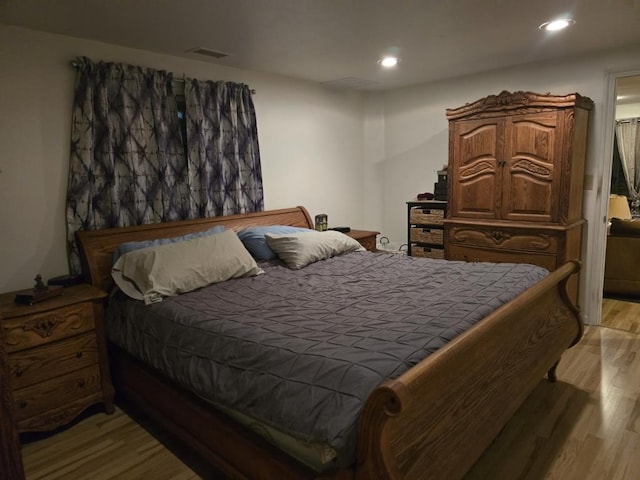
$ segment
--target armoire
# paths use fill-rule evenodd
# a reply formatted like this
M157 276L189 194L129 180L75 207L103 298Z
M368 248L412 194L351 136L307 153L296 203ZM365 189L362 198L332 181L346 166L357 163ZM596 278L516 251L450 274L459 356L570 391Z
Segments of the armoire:
M554 270L567 261L580 258L585 221L583 217L583 195L585 156L589 113L593 106L591 99L575 93L561 96L528 92L503 92L498 95L491 95L458 108L447 109L446 113L449 124L448 198L448 215L444 221L445 239L445 258L453 260L528 263ZM579 279L574 275L567 286L570 297L577 305L579 289Z

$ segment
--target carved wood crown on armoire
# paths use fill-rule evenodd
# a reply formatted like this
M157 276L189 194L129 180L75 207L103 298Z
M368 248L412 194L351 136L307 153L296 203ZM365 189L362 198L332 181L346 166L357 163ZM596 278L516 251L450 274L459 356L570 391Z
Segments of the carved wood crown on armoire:
M445 224L445 256L452 260L531 263L553 270L568 260L580 259L584 221L582 212L585 155L589 112L594 105L591 100L576 93L563 96L525 92L503 92L446 112L449 123L448 214ZM578 280L575 275L568 284L570 298L577 304Z

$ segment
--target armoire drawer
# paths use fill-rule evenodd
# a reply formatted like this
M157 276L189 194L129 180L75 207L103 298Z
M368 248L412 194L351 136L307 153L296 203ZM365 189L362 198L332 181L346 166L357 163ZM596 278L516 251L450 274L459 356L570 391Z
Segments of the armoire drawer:
M487 249L465 246L449 244L447 254L447 260L456 260L470 262L518 263L526 263L541 266L551 271L556 268L557 257L553 255L539 254L527 252L511 251L491 249Z
M487 225L488 226L449 224L446 233L448 244L457 244L503 250L516 250L540 253L557 254L559 245L558 236L552 232L536 231L532 229L520 230L511 228Z

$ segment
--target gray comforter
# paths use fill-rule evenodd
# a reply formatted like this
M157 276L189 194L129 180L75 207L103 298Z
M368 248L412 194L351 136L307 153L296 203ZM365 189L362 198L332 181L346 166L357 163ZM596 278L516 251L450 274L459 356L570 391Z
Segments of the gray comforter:
M256 277L231 280L146 306L117 292L112 297L107 311L108 331L110 339L198 395L232 408L305 441L329 444L337 453L336 465L345 466L354 462L358 419L367 396L382 382L398 376L500 306L548 274L547 270L530 265L451 262L365 252L355 252L315 263L300 270L292 270L274 263L261 265L267 273Z

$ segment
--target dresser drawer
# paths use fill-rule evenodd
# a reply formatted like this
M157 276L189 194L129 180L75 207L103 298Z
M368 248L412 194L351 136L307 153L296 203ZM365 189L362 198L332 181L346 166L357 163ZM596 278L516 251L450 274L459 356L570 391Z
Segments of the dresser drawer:
M410 241L413 242L425 243L443 245L443 238L444 234L442 229L438 229L418 227L411 227L410 232Z
M410 224L421 225L442 225L443 223L445 210L441 209L437 209L428 207L414 207L416 206L410 208L409 219Z
M72 402L51 410L48 410L40 414L18 421L18 428L20 432L34 432L49 431L69 423L90 406L105 401L102 392L97 392L76 400Z
M541 266L551 271L556 268L556 256L552 255L539 254L524 252L515 252L477 248L450 244L448 247L447 260L457 260L471 262L515 263L526 263Z
M88 367L27 387L15 390L13 394L16 418L18 422L42 413L68 404L80 398L101 392L100 371L98 363Z
M430 258L435 259L444 259L444 249L440 248L434 248L411 244L411 256L418 257Z
M13 389L18 389L98 363L98 353L95 333L91 332L74 337L35 348L9 354L9 368L11 385Z
M558 236L551 232L537 232L531 229L521 230L496 226L473 226L450 224L447 229L447 243L452 244L462 244L468 246L486 247L494 249L515 250L554 254L558 252Z
M92 303L84 302L37 314L22 316L5 320L1 323L5 331L5 344L8 352L13 352L41 345L89 331L94 329L93 308Z

